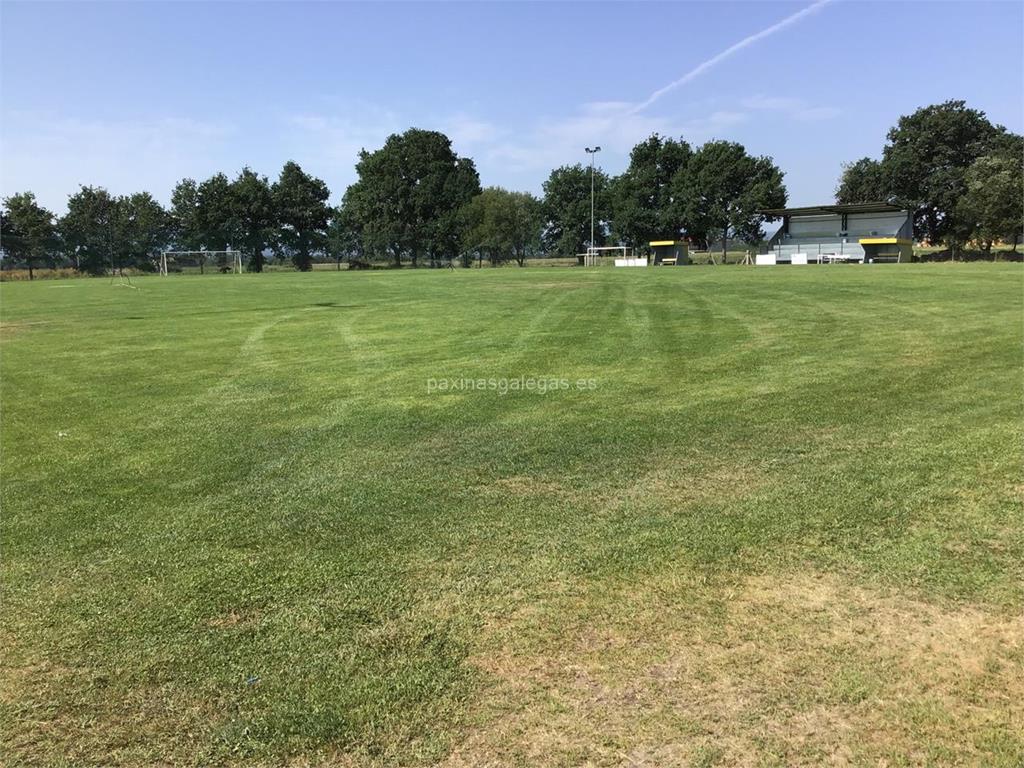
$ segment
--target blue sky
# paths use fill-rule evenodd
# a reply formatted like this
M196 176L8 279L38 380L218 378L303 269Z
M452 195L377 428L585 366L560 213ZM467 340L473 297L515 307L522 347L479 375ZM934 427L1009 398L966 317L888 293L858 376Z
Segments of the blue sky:
M886 132L898 117L924 105L959 97L1017 133L1024 129L1021 37L1024 30L1024 3L942 2L887 3L831 0L769 33L762 33L813 4L803 3L330 3L1 3L0 8L0 120L0 195L30 189L58 213L79 183L99 184L119 194L146 188L165 203L176 180L251 167L274 178L288 158L327 181L336 202L353 178L357 151L379 147L388 134L413 126L446 131L460 153L475 158L483 183L537 192L553 166L586 161L583 146L601 144L600 164L614 174L625 168L631 146L654 131L700 143L714 137L740 141L753 153L772 155L784 171L792 205L830 201L842 162L880 153ZM696 69L695 75L651 101L652 95ZM719 54L752 35L750 43L716 62Z

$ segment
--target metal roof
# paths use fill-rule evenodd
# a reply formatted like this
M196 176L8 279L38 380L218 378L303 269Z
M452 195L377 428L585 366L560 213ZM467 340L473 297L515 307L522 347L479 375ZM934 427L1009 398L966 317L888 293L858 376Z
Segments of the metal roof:
M838 204L791 208L761 209L758 213L774 218L785 216L800 216L830 214L846 214L869 213L900 212L907 211L903 207L885 202L866 202L864 203Z

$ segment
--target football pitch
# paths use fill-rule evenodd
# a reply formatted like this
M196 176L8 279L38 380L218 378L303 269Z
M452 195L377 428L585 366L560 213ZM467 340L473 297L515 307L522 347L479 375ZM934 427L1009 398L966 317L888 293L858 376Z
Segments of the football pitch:
M9 765L287 765L392 766L961 764L1019 766L1024 758L1024 410L1022 406L1024 270L1008 263L785 268L504 269L146 277L127 287L103 278L6 284L0 290L2 402L0 749Z

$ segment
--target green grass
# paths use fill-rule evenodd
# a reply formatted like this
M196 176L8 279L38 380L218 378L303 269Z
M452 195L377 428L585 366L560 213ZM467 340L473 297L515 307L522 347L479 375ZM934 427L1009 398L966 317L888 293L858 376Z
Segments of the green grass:
M122 765L181 764L481 765L756 764L1018 764L1023 758L1024 527L1021 520L1023 270L1012 264L753 269L739 267L635 270L523 269L136 278L130 289L104 279L7 284L2 290L2 658L0 662L0 747L8 764ZM548 392L428 391L428 379L565 378L571 387Z

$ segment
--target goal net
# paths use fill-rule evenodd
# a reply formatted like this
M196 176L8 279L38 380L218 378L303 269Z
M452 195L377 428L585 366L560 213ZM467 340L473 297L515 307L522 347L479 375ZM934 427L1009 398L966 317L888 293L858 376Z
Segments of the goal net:
M202 275L208 270L226 273L242 273L242 255L240 251L234 250L200 250L198 251L166 251L160 254L159 273L166 276L171 272L197 272Z

